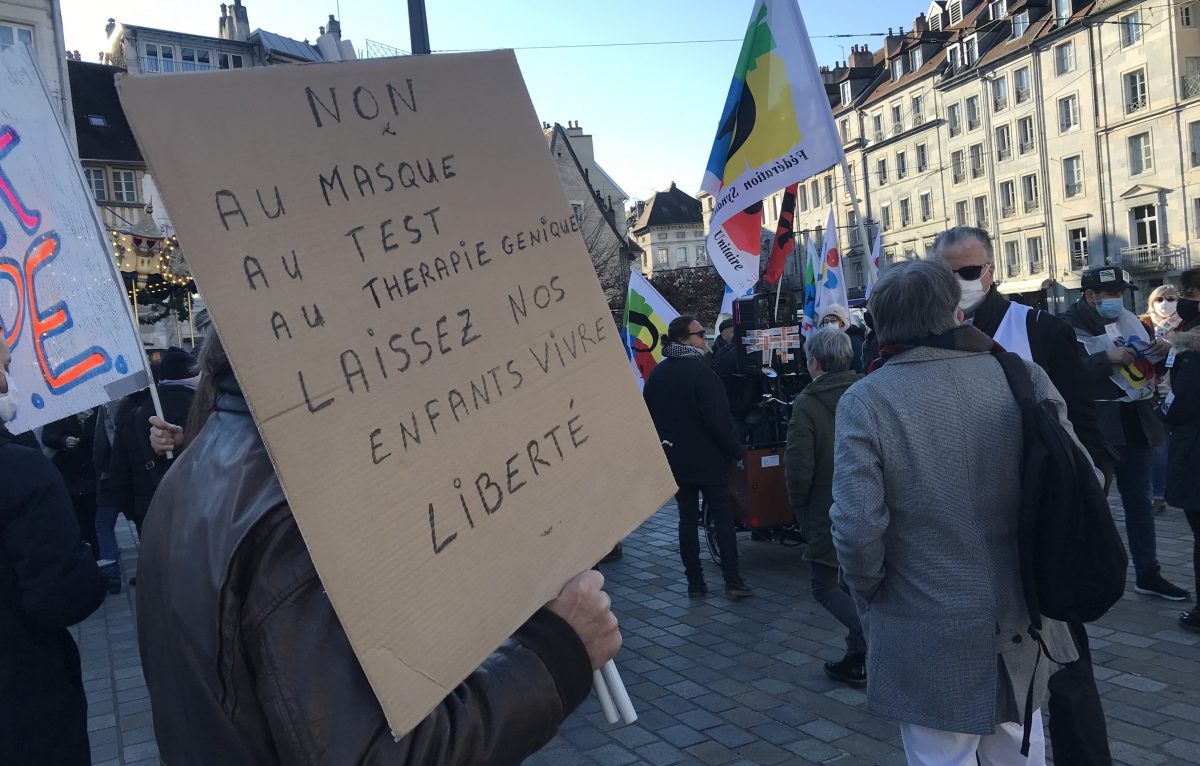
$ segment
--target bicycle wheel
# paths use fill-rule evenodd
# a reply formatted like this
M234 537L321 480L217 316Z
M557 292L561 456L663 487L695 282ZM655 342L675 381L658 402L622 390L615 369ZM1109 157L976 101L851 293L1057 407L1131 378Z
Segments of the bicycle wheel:
M702 503L701 512L701 528L705 537L706 546L709 552L710 557L714 563L721 565L721 559L720 550L717 541L717 535L714 521L710 516L708 499L704 498Z

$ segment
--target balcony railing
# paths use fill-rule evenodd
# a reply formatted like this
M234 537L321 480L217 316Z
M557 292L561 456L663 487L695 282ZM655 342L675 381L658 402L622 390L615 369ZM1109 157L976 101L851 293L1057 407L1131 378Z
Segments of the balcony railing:
M1016 212L1016 208L1015 205L1005 205L1001 207L1001 216L1004 218L1009 218L1014 216Z
M159 57L138 57L141 73L164 73L210 71L218 69L217 65L209 63L192 62L175 59L163 59Z
M1191 156L1191 166L1194 167L1200 166L1200 151L1193 150L1190 154Z
M912 115L912 123L914 127L918 126L923 124L924 120L922 113L918 112L914 112Z
M981 119L977 117L973 119L968 119L968 130L972 131L978 129L981 125Z
M1173 247L1166 244L1155 243L1144 245L1121 248L1116 264L1129 270L1154 271L1162 271L1171 268L1177 258L1181 257L1186 252L1184 247Z
M1021 155L1024 155L1030 153L1034 150L1034 141L1030 140L1028 141L1020 142L1019 151Z
M1128 99L1125 105L1125 110L1126 114L1131 114L1137 112L1146 108L1148 104L1148 100L1146 96L1142 96Z
M1083 191L1083 182L1068 182L1065 186L1066 197L1071 198L1080 195Z
M1181 79L1181 93L1183 98L1187 99L1200 97L1200 73L1185 74Z
M1040 209L1040 200L1036 199L1026 199L1024 202L1024 211L1027 213L1034 212Z
M998 161L1002 161L1010 159L1012 155L1012 151L1011 146L1005 146L1000 148L999 148L997 153Z
M873 134L873 142L878 143L883 141L884 137L882 130L875 130Z
M1031 93L1029 88L1018 88L1016 91L1016 103L1022 103L1030 98Z
M965 179L965 173L961 168L955 167L952 172L952 183L957 184L962 183Z
M1007 97L997 98L993 100L993 111L1000 111L1007 108Z
M961 122L957 122L951 121L949 124L949 133L951 137L954 137L960 135L962 131L962 127Z
M981 162L977 163L972 162L971 173L972 179L978 179L984 175L984 168Z
M1044 260L1030 261L1030 274L1037 274L1043 272L1045 267L1045 263Z
M1074 270L1081 270L1087 268L1088 264L1088 257L1086 252L1073 252L1071 255L1071 268Z

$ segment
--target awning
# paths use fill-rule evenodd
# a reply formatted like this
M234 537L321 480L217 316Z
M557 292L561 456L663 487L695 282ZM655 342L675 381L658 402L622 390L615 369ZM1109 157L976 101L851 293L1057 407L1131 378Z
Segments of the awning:
M1000 282L997 289L1004 294L1020 294L1044 290L1051 284L1051 280L1047 278Z

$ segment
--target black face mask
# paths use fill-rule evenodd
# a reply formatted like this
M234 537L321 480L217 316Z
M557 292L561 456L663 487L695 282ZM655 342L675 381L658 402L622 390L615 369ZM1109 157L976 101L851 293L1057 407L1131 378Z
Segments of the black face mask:
M1196 318L1200 313L1200 301L1180 297L1178 301L1177 308L1177 314L1183 322L1189 322Z

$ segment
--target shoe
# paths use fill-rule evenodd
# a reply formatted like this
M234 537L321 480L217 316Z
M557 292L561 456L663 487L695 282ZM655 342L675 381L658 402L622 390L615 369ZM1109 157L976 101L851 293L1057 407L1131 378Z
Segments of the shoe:
M1178 619L1179 624L1183 629L1195 632L1200 632L1200 607L1189 612L1182 612Z
M705 582L701 581L696 582L689 582L688 589L688 596L691 598L701 598L708 595L708 590Z
M754 595L752 590L741 580L740 579L730 582L726 582L725 591L725 595L730 598L739 599L751 597Z
M1161 499L1156 499L1153 503L1153 512L1156 514L1160 514L1165 512L1168 506L1165 500Z
M865 666L865 654L847 654L842 660L836 663L825 663L823 667L827 676L839 682L854 688L864 688L867 684L867 678Z
M601 559L599 563L610 563L621 559L623 556L622 542L618 542L612 550Z
M1160 571L1156 571L1150 574L1137 578L1134 590L1140 594L1154 596L1173 601L1183 601L1189 598L1189 592L1170 583L1163 578Z

